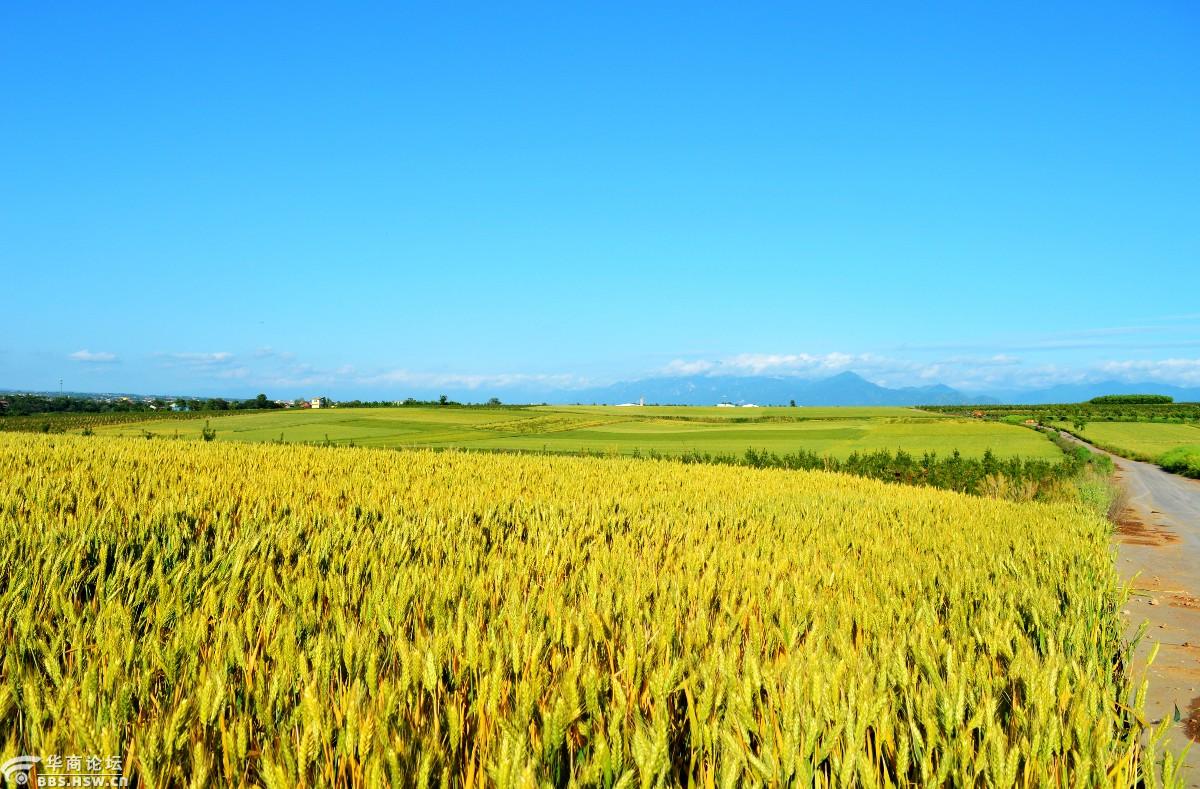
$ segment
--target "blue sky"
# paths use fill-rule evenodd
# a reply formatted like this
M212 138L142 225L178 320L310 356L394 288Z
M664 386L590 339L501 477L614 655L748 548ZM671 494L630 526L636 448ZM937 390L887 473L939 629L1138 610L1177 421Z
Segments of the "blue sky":
M1200 10L1192 2L1005 4L356 4L6 4L0 11L0 255L4 276L0 387L148 392L392 397L448 389L502 394L509 388L585 385L656 374L762 372L815 376L852 369L886 385L941 382L976 390L1113 378L1200 385Z

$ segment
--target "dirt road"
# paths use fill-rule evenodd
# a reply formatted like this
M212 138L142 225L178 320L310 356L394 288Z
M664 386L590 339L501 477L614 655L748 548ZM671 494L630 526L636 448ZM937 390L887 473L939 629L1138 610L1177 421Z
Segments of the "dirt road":
M1148 623L1147 636L1138 647L1134 669L1139 675L1156 641L1161 646L1149 673L1150 687L1146 712L1149 721L1173 720L1177 707L1183 720L1171 726L1169 744L1177 755L1190 740L1200 740L1200 482L1168 473L1154 465L1112 456L1127 496L1117 531L1117 564L1121 577L1132 584L1134 594L1126 608L1129 613L1129 631L1132 636L1143 622ZM1188 785L1200 787L1200 743L1188 755ZM1065 438L1083 444L1079 440L1064 433Z

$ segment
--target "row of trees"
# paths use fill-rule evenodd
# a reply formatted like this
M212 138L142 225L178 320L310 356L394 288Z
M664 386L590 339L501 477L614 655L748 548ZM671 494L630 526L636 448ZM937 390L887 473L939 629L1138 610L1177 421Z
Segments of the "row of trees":
M146 413L163 411L173 408L194 411L279 410L283 405L272 400L264 393L259 393L255 398L242 400L219 398L195 398L167 400L162 398L148 399L57 396L26 394L0 395L0 417L68 413L91 414L120 413ZM354 400L338 402L339 407L367 408L418 407L503 407L501 399L493 397L483 404L463 404L442 394L437 400L419 400L411 397L401 401L368 401Z
M1090 402L1070 404L944 406L919 406L923 410L960 416L978 416L990 420L1020 422L1028 418L1043 422L1187 422L1200 421L1200 403L1181 403L1169 402L1139 403L1121 401L1101 403Z
M79 413L84 414L121 413L138 413L162 411L175 407L195 411L217 411L266 409L277 409L281 407L261 392L256 398L244 400L227 400L222 398L166 400L162 398L147 399L52 396L29 394L16 394L0 396L0 416L25 416L35 414Z
M411 397L400 401L365 401L359 400L339 401L339 407L350 408L379 408L412 407L497 407L504 405L499 398L493 397L483 404L463 403L451 399L444 394L435 400L419 400Z
M1111 404L1122 405L1155 404L1168 404L1174 402L1173 397L1165 395L1143 394L1131 394L1127 395L1108 395L1092 398L1089 403L1097 405L1107 405Z
M965 458L956 450L947 457L931 452L918 456L900 450L894 453L884 450L866 453L854 453L844 460L807 451L779 454L750 448L743 455L728 455L693 452L678 458L686 463L713 463L747 466L755 468L777 468L797 470L826 470L903 484L922 485L972 494L992 494L998 489L1027 491L1030 499L1050 494L1057 486L1074 480L1092 465L1106 473L1111 471L1111 459L1082 447L1063 444L1064 456L1061 461L1016 457L1001 459L988 449L981 458Z

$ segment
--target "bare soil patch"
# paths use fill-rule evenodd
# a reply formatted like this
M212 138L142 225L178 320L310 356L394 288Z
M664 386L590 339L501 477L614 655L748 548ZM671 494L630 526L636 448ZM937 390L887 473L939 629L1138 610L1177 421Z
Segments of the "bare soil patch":
M1200 697L1192 699L1188 707L1188 715L1182 720L1184 731L1188 738L1194 742L1200 740Z
M1200 610L1200 598L1187 594L1173 594L1171 597L1171 604L1177 607L1194 610Z
M1120 536L1121 541L1128 544L1151 546L1162 546L1179 542L1179 538L1172 532L1159 526L1149 525L1140 520L1132 510L1126 509L1120 515L1117 522L1117 532Z

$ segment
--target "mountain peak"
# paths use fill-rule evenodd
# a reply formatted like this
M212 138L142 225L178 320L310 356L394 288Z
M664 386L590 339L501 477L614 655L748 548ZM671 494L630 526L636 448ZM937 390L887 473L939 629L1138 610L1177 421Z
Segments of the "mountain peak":
M700 375L678 377L657 377L619 383L598 389L557 393L562 401L609 403L635 402L644 397L648 403L687 405L713 405L723 402L785 405L794 401L797 405L818 406L909 406L923 404L965 404L979 400L945 386L891 388L880 386L851 371L844 371L828 378L812 380L793 376L765 375L752 376Z

